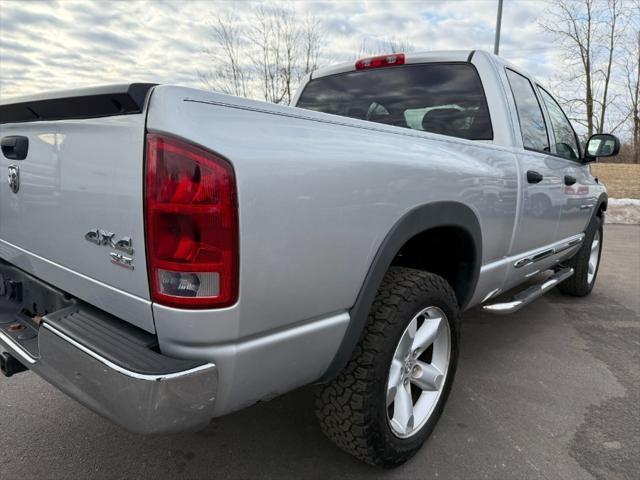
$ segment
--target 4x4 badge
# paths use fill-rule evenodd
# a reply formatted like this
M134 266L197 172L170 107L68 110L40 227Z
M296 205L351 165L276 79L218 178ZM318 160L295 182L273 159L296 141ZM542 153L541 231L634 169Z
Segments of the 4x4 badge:
M92 229L85 234L85 239L88 241L97 245L107 245L113 249L122 251L129 254L133 254L134 250L132 244L132 239L128 235L119 239L115 239L115 234L101 229Z
M10 165L8 168L8 180L10 189L14 193L18 193L20 186L20 173L18 165Z

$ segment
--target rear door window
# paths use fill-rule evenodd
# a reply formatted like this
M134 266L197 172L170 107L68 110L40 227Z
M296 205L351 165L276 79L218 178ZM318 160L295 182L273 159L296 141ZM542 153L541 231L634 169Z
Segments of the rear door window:
M562 109L552 96L542 88L540 88L541 95L549 113L550 121L553 131L555 139L555 149L557 154L568 159L577 160L580 158L580 153L579 146L575 132L568 119Z
M311 80L304 89L296 106L302 108L380 123L474 140L489 140L493 138L490 116L481 81L474 67L467 63L430 63L350 72Z
M544 152L549 152L549 140L543 114L532 84L527 78L507 68L507 76L512 92L517 111L524 148Z

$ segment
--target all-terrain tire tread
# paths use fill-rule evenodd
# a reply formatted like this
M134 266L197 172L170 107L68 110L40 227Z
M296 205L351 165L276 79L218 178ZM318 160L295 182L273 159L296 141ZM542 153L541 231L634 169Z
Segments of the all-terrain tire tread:
M590 285L587 281L588 264L591 251L591 246L595 232L602 228L603 219L599 214L593 218L586 231L582 245L576 254L566 265L574 268L574 274L566 280L558 285L559 290L564 294L572 296L582 297L588 295L591 291L595 283L595 277ZM603 240L602 234L600 238L601 244Z
M417 300L423 291L437 292L446 298L448 304L457 306L457 299L450 285L441 277L424 271L401 267L391 267L381 284L369 315L363 334L346 366L330 383L320 386L316 394L316 413L323 433L343 450L370 464L386 467L397 465L402 463L415 453L412 449L399 454L387 452L380 447L379 431L373 423L373 412L366 406L376 403L371 396L376 395L375 383L386 382L386 369L376 364L384 347L395 340L388 338L391 330L389 326L402 320L398 313L401 305Z

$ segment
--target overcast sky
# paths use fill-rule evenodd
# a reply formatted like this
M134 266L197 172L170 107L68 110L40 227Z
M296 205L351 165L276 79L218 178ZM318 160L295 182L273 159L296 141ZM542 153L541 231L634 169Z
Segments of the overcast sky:
M63 0L44 2L32 1L0 0L0 98L49 90L118 82L145 81L201 87L197 72L207 70L207 57L203 52L208 43L208 26L212 13L232 9L245 21L251 21L252 3L243 1L228 2L188 0L120 1L81 1ZM302 16L309 11L320 18L326 31L325 58L335 62L353 58L363 41L394 38L411 41L416 50L463 49L493 49L497 0L483 1L313 1L300 1L289 3ZM536 22L545 7L543 2L506 0L504 6L501 54L546 82L553 73L556 50L552 41L541 32Z

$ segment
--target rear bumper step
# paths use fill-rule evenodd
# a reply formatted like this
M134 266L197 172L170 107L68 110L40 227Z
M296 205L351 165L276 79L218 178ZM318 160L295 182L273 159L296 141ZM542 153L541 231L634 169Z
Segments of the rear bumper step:
M9 376L22 370L19 364L33 371L77 401L128 430L138 433L170 433L201 428L207 425L212 419L218 380L217 367L212 363L171 358L154 351L155 337L74 299L56 302L54 297L59 293L49 287L45 295L38 285L38 281L18 270L4 264L0 266L0 279L6 283L9 277L26 287L21 294L26 300L32 298L35 290L48 305L63 304L62 308L38 318L37 322L24 313L24 303L9 295L6 287L0 296L0 352L3 372Z
M510 301L497 303L487 304L482 307L484 311L497 314L507 314L515 312L526 305L538 298L574 274L573 268L565 268L555 273L549 277L542 283L531 286L515 295Z

